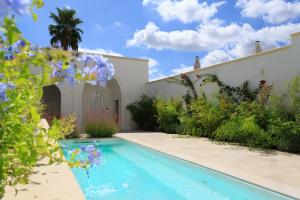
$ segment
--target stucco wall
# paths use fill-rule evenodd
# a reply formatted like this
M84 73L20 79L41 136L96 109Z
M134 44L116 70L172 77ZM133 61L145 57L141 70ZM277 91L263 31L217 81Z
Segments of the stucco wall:
M148 60L142 59L134 59L121 57L102 55L107 58L109 63L110 62L114 65L116 72L114 78L118 84L120 88L121 92L120 113L121 114L120 119L121 127L119 128L123 131L131 130L134 128L134 124L131 120L130 114L126 108L127 105L137 100L144 92L145 85L148 81ZM83 123L83 119L85 112L83 109L83 97L84 83L77 84L72 86L65 82L57 84L61 92L62 116L74 113L76 114L79 128L84 131ZM111 94L112 98L115 94Z
M292 35L292 45L281 48L268 51L220 64L187 73L194 78L196 74L204 74L208 73L217 75L221 81L233 86L241 85L244 81L248 80L251 89L255 89L257 86L260 80L265 80L269 83L274 85L275 90L284 93L287 86L287 82L291 80L294 76L300 75L300 33L296 33ZM173 83L169 83L170 78L166 78L159 80L150 82L146 84L146 92L148 95L157 96L178 98L185 94L186 89ZM204 87L200 87L209 95L215 93L217 88L216 85L209 84ZM197 89L199 92L199 84L197 84Z

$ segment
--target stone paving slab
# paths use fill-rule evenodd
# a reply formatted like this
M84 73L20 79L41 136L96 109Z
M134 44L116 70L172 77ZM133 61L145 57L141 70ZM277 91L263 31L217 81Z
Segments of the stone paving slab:
M33 168L35 173L31 175L30 180L30 184L26 185L18 185L17 188L19 191L17 195L15 195L15 191L13 188L9 187L6 188L6 193L3 200L85 200L84 196L77 182L70 169L66 164L52 165L48 166L44 164L47 162L42 162L41 166Z
M274 151L265 151L244 147L225 144L215 143L205 138L184 138L177 135L173 135L161 133L119 133L116 136L160 151L174 156L221 172L247 181L268 188L300 199L300 155Z

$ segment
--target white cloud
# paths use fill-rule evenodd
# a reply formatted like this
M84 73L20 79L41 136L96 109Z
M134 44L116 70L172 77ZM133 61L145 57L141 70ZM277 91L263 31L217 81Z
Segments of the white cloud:
M103 30L104 29L100 26L102 25L96 24L95 27L98 32L102 32Z
M208 53L201 61L201 65L204 67L210 66L216 64L224 62L231 60L232 60L232 58L227 52L220 50L215 50L213 51Z
M83 48L79 48L79 52L81 52L95 54L109 55L114 56L123 57L123 55L119 53L117 53L111 50L101 49L93 49Z
M114 24L114 26L119 27L123 25L123 23L119 21L115 21Z
M300 2L298 1L288 2L284 0L238 0L236 4L236 6L242 9L241 14L242 12L242 16L252 18L261 18L265 21L269 23L274 24L283 23L294 19L298 17L300 17Z
M232 23L228 25L224 25L220 20L215 20L208 23L202 24L195 30L184 30L167 32L163 31L157 26L153 22L149 22L144 29L135 32L132 39L127 40L127 46L143 46L147 48L152 48L157 50L170 49L174 50L197 51L205 51L209 52L214 50L223 49L233 57L244 56L253 52L254 46L254 42L258 40L262 41L262 45L264 50L280 46L280 44L290 42L290 34L295 32L300 31L300 23L296 24L292 23L276 26L267 26L256 31L250 24L240 24Z
M64 7L67 9L71 9L71 6L66 4Z
M193 66L188 66L181 64L180 67L176 68L174 68L171 70L172 74L173 75L185 73L193 70Z
M148 65L149 67L149 79L151 80L155 80L160 79L168 76L166 75L160 70L159 66L159 62L156 60L152 58L146 57L141 57L141 58L150 60L149 61Z
M163 20L166 21L179 20L184 23L199 22L204 22L210 19L217 13L218 9L218 7L225 3L225 1L220 1L216 3L209 4L206 2L200 2L197 0L180 0L182 1L174 0L143 0L143 5L145 6L150 5L154 6L155 10L159 13Z

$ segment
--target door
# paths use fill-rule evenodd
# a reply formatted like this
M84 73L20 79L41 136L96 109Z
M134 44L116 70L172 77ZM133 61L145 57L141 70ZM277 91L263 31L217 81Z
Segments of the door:
M86 115L87 113L86 119L89 121L95 121L100 119L104 116L102 116L103 112L103 94L100 87L92 86L90 86L87 95L87 99L86 104L87 102L86 109Z

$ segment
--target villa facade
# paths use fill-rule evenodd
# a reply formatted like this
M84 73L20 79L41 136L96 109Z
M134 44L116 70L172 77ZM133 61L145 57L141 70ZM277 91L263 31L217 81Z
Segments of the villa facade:
M129 131L135 129L135 124L132 122L130 114L126 108L129 104L138 100L141 95L157 96L179 98L185 93L185 88L169 82L171 77L153 81L148 81L148 60L104 55L114 65L116 72L113 80L109 81L107 87L93 86L86 83L82 83L71 86L67 83L61 83L55 86L49 86L44 89L45 98L45 103L49 105L50 111L59 117L74 113L77 117L79 128L83 130L88 119L95 116L107 118L111 118L117 121L121 131ZM251 89L255 89L260 81L264 80L273 85L275 90L281 93L285 93L287 88L287 81L300 74L300 32L291 35L291 45L255 54L223 63L204 68L191 71L186 73L193 77L199 74L216 74L221 80L230 85L235 86L241 85L245 80L249 80L249 85ZM217 85L210 84L200 89L209 95L213 95L217 90ZM199 83L196 88L200 90Z

